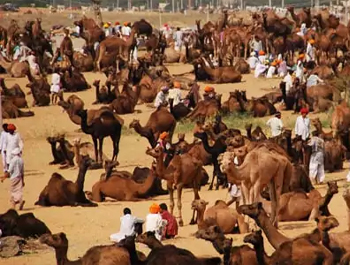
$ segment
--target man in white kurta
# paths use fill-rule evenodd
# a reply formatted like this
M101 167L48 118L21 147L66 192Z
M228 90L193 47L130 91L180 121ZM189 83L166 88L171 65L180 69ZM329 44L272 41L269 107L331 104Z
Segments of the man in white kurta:
M141 223L145 222L143 220L136 217L131 214L131 210L129 208L125 208L123 211L124 215L120 218L120 231L117 233L110 235L110 240L114 242L118 242L123 239L127 236L133 236L135 233L135 224L137 223Z
M8 166L13 156L12 151L18 147L21 152L23 151L23 147L24 145L20 135L17 131L16 133L16 128L14 124L9 124L7 128L8 128L8 134L5 142L4 147L6 154L6 162Z
M275 117L269 119L266 124L270 127L271 131L272 138L273 137L275 137L281 134L283 129L283 123L281 119L281 114L280 112L276 112Z
M181 89L181 84L178 82L174 82L174 87L171 89L169 91L168 99L173 99L173 106L174 106L178 105L181 101L181 92L180 87Z
M291 75L291 72L293 71L289 70L288 69L287 75L284 77L283 82L285 82L286 94L288 94L290 90L293 85L293 79Z
M1 132L0 139L0 150L2 158L3 170L5 172L7 172L8 166L7 168L6 157L6 152L5 148L6 138L8 134L7 129L8 125L9 124L5 123L3 125L3 131Z
M160 214L161 213L149 213L146 217L146 232L155 232L155 236L160 242L162 238L163 227L164 228L166 224L166 220L163 220Z
M295 124L295 134L296 136L300 136L304 142L310 135L310 119L307 117L308 111L306 108L302 108L300 112L301 112L301 115L299 116L298 117Z
M163 86L156 96L156 97L155 101L154 106L157 108L162 105L166 103L167 101L167 100L169 89L167 86Z
M309 176L313 184L318 183L322 184L325 178L324 165L324 140L318 137L318 132L314 130L313 135L308 144L312 149L312 151L310 159L309 170Z

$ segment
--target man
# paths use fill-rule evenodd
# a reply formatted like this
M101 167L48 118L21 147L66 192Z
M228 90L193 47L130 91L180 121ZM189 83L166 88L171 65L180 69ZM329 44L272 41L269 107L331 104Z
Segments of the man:
M260 50L261 52L263 49L262 45L262 41L258 39L259 38L255 35L252 39L249 44L250 44L251 49L254 51L257 56Z
M144 222L143 220L138 218L134 216L132 216L131 211L129 208L124 208L123 213L124 214L120 219L120 231L117 233L113 234L110 236L110 240L114 242L118 242L123 239L127 236L131 236L135 235L135 224Z
M169 94L168 97L169 99L173 99L173 106L175 106L181 103L181 86L180 82L175 81L173 85L173 88L169 90Z
M284 77L283 82L285 83L286 93L287 94L288 94L290 90L293 86L293 80L291 75L293 72L292 70L288 70L287 75Z
M181 51L183 38L183 33L180 28L181 27L177 27L177 29L174 35L175 45L175 49L179 50L180 51Z
M114 30L116 35L119 36L121 32L120 33L121 29L121 26L119 22L117 22L119 21L115 22Z
M121 33L124 40L126 40L130 37L131 31L131 27L130 29L129 24L128 22L124 22L123 25L123 27L121 29Z
M301 137L301 139L305 141L306 140L309 138L310 134L310 119L307 117L308 113L308 109L306 108L302 108L300 111L301 115L299 116L298 117L295 124L295 135Z
M306 51L306 60L307 62L314 61L315 61L315 50L313 44L314 46L315 40L312 39L308 41Z
M303 63L305 56L304 54L300 54L298 58L296 67L295 76L302 82L304 82L304 65Z
M1 132L0 139L0 150L2 158L3 170L5 172L7 172L8 166L7 168L6 157L6 153L5 146L6 138L8 134L8 124L6 123L4 123L2 127L3 127L3 131Z
M163 105L167 103L167 97L169 92L169 88L167 86L163 86L156 96L156 97L154 105L156 108L161 107L159 106Z
M20 42L19 46L18 55L16 52L14 56L15 57L17 58L14 60L18 59L21 63L22 62L26 61L30 54L32 52L30 48L26 46L23 42Z
M175 217L168 212L167 204L163 203L159 205L160 209L160 213L163 220L167 220L165 221L167 222L165 228L163 229L163 233L162 238L169 239L174 238L178 233L178 224Z
M319 132L315 131L311 134L313 135L308 144L308 145L312 147L312 151L310 159L309 170L309 176L313 184L317 183L322 184L325 178L324 165L324 143L323 139L320 138L318 133Z
M283 129L283 123L281 119L281 114L280 112L276 112L275 115L275 117L269 119L266 124L270 127L272 137L275 137L281 134Z
M3 147L6 153L6 162L8 167L13 156L12 153L16 148L19 148L22 153L23 149L23 142L21 138L19 133L15 132L16 130L16 126L13 124L8 124L7 128L8 132L6 139L5 137L4 145Z
M24 176L24 165L23 160L21 157L21 152L20 148L16 148L12 150L11 155L11 159L9 163L9 165L8 172L5 172L4 176L0 178L1 182L3 182L6 178L10 178L11 184L10 191L11 195L10 200L12 209L15 209L17 204L19 204L19 210L22 210L25 203L23 199Z
M215 89L214 87L206 86L204 90L205 93L203 93L203 99L206 100L210 100L215 98L216 94Z
M254 70L259 61L257 57L256 58L256 54L253 50L253 52L251 52L250 56L247 60L248 63L250 67L250 69Z
M306 86L309 87L317 85L319 83L323 83L324 81L318 77L318 73L314 73L310 75L307 80Z

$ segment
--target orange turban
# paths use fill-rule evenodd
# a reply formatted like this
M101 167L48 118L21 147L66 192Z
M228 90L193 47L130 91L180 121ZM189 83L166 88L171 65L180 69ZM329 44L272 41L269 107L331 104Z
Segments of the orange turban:
M259 53L259 55L265 55L265 52L262 50L260 50Z
M174 85L174 88L181 88L181 86L180 82L176 81L175 81L173 85Z
M204 90L206 93L210 93L214 91L214 88L209 86L206 86Z
M9 123L7 127L8 131L15 131L16 130L16 126L15 125L11 123L10 125Z
M315 40L314 39L310 39L309 42L310 44L314 44L315 42Z
M117 20L117 22L115 22L115 25L119 25L120 24Z
M277 66L277 62L275 61L274 61L270 64L273 66Z
M159 137L162 141L163 140L169 135L168 132L162 132Z
M299 54L299 59L304 59L305 55L303 54Z
M126 26L128 25L128 22L124 22L123 25Z
M150 213L155 214L159 213L160 211L160 206L158 204L154 203L150 206L149 211Z

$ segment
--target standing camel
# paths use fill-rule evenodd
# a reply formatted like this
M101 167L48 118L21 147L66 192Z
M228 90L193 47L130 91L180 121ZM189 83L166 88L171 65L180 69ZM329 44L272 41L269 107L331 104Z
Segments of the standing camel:
M112 111L106 110L101 111L100 115L91 121L90 126L88 123L88 110L83 110L78 112L78 114L81 118L81 128L84 133L91 135L94 145L95 151L95 155L96 163L103 162L103 141L105 137L110 136L113 143L113 154L112 161L117 161L117 157L119 152L119 141L120 141L122 125L114 115Z
M181 201L182 195L182 190L185 185L192 184L194 195L194 200L200 199L199 192L200 182L202 178L202 163L188 154L175 155L167 167L165 167L164 162L164 155L162 147L157 147L153 149L147 149L146 154L150 155L156 159L156 167L155 172L158 177L167 181L167 187L169 192L170 198L170 211L173 215L174 203L174 187L176 187L177 193L177 205L179 213L179 225L183 227L182 211L181 213L182 205ZM194 220L194 210L192 218L191 224L195 223Z
M249 152L244 160L243 164L238 167L235 166L230 156L230 153L226 152L221 162L221 167L223 172L226 173L229 183L241 183L242 189L242 194L243 202L245 203L251 204L257 201L260 193L263 187L268 185L270 189L271 207L272 207L271 214L271 221L277 226L277 212L279 204L279 200L282 193L289 191L289 187L292 171L292 166L287 158L271 148L265 144L262 144Z

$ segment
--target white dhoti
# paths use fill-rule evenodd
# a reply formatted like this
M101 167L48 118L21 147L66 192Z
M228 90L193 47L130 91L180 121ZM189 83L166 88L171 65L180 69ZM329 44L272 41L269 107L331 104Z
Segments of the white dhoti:
M6 161L6 154L4 150L1 151L2 161L3 167L3 171L6 172L8 171L8 167Z
M310 158L309 171L309 177L312 179L310 180L315 180L315 179L319 182L323 182L325 178L324 163L324 156L322 152L315 152L314 154L313 152Z
M53 93L58 93L60 90L60 86L58 85L51 85L50 92Z
M10 196L11 203L18 203L22 201L23 195L23 180L22 176L17 177L13 178L10 179L11 183L10 194L11 192L11 198Z
M265 65L261 64L257 64L255 69L254 76L256 78L257 78L266 71L267 67Z

